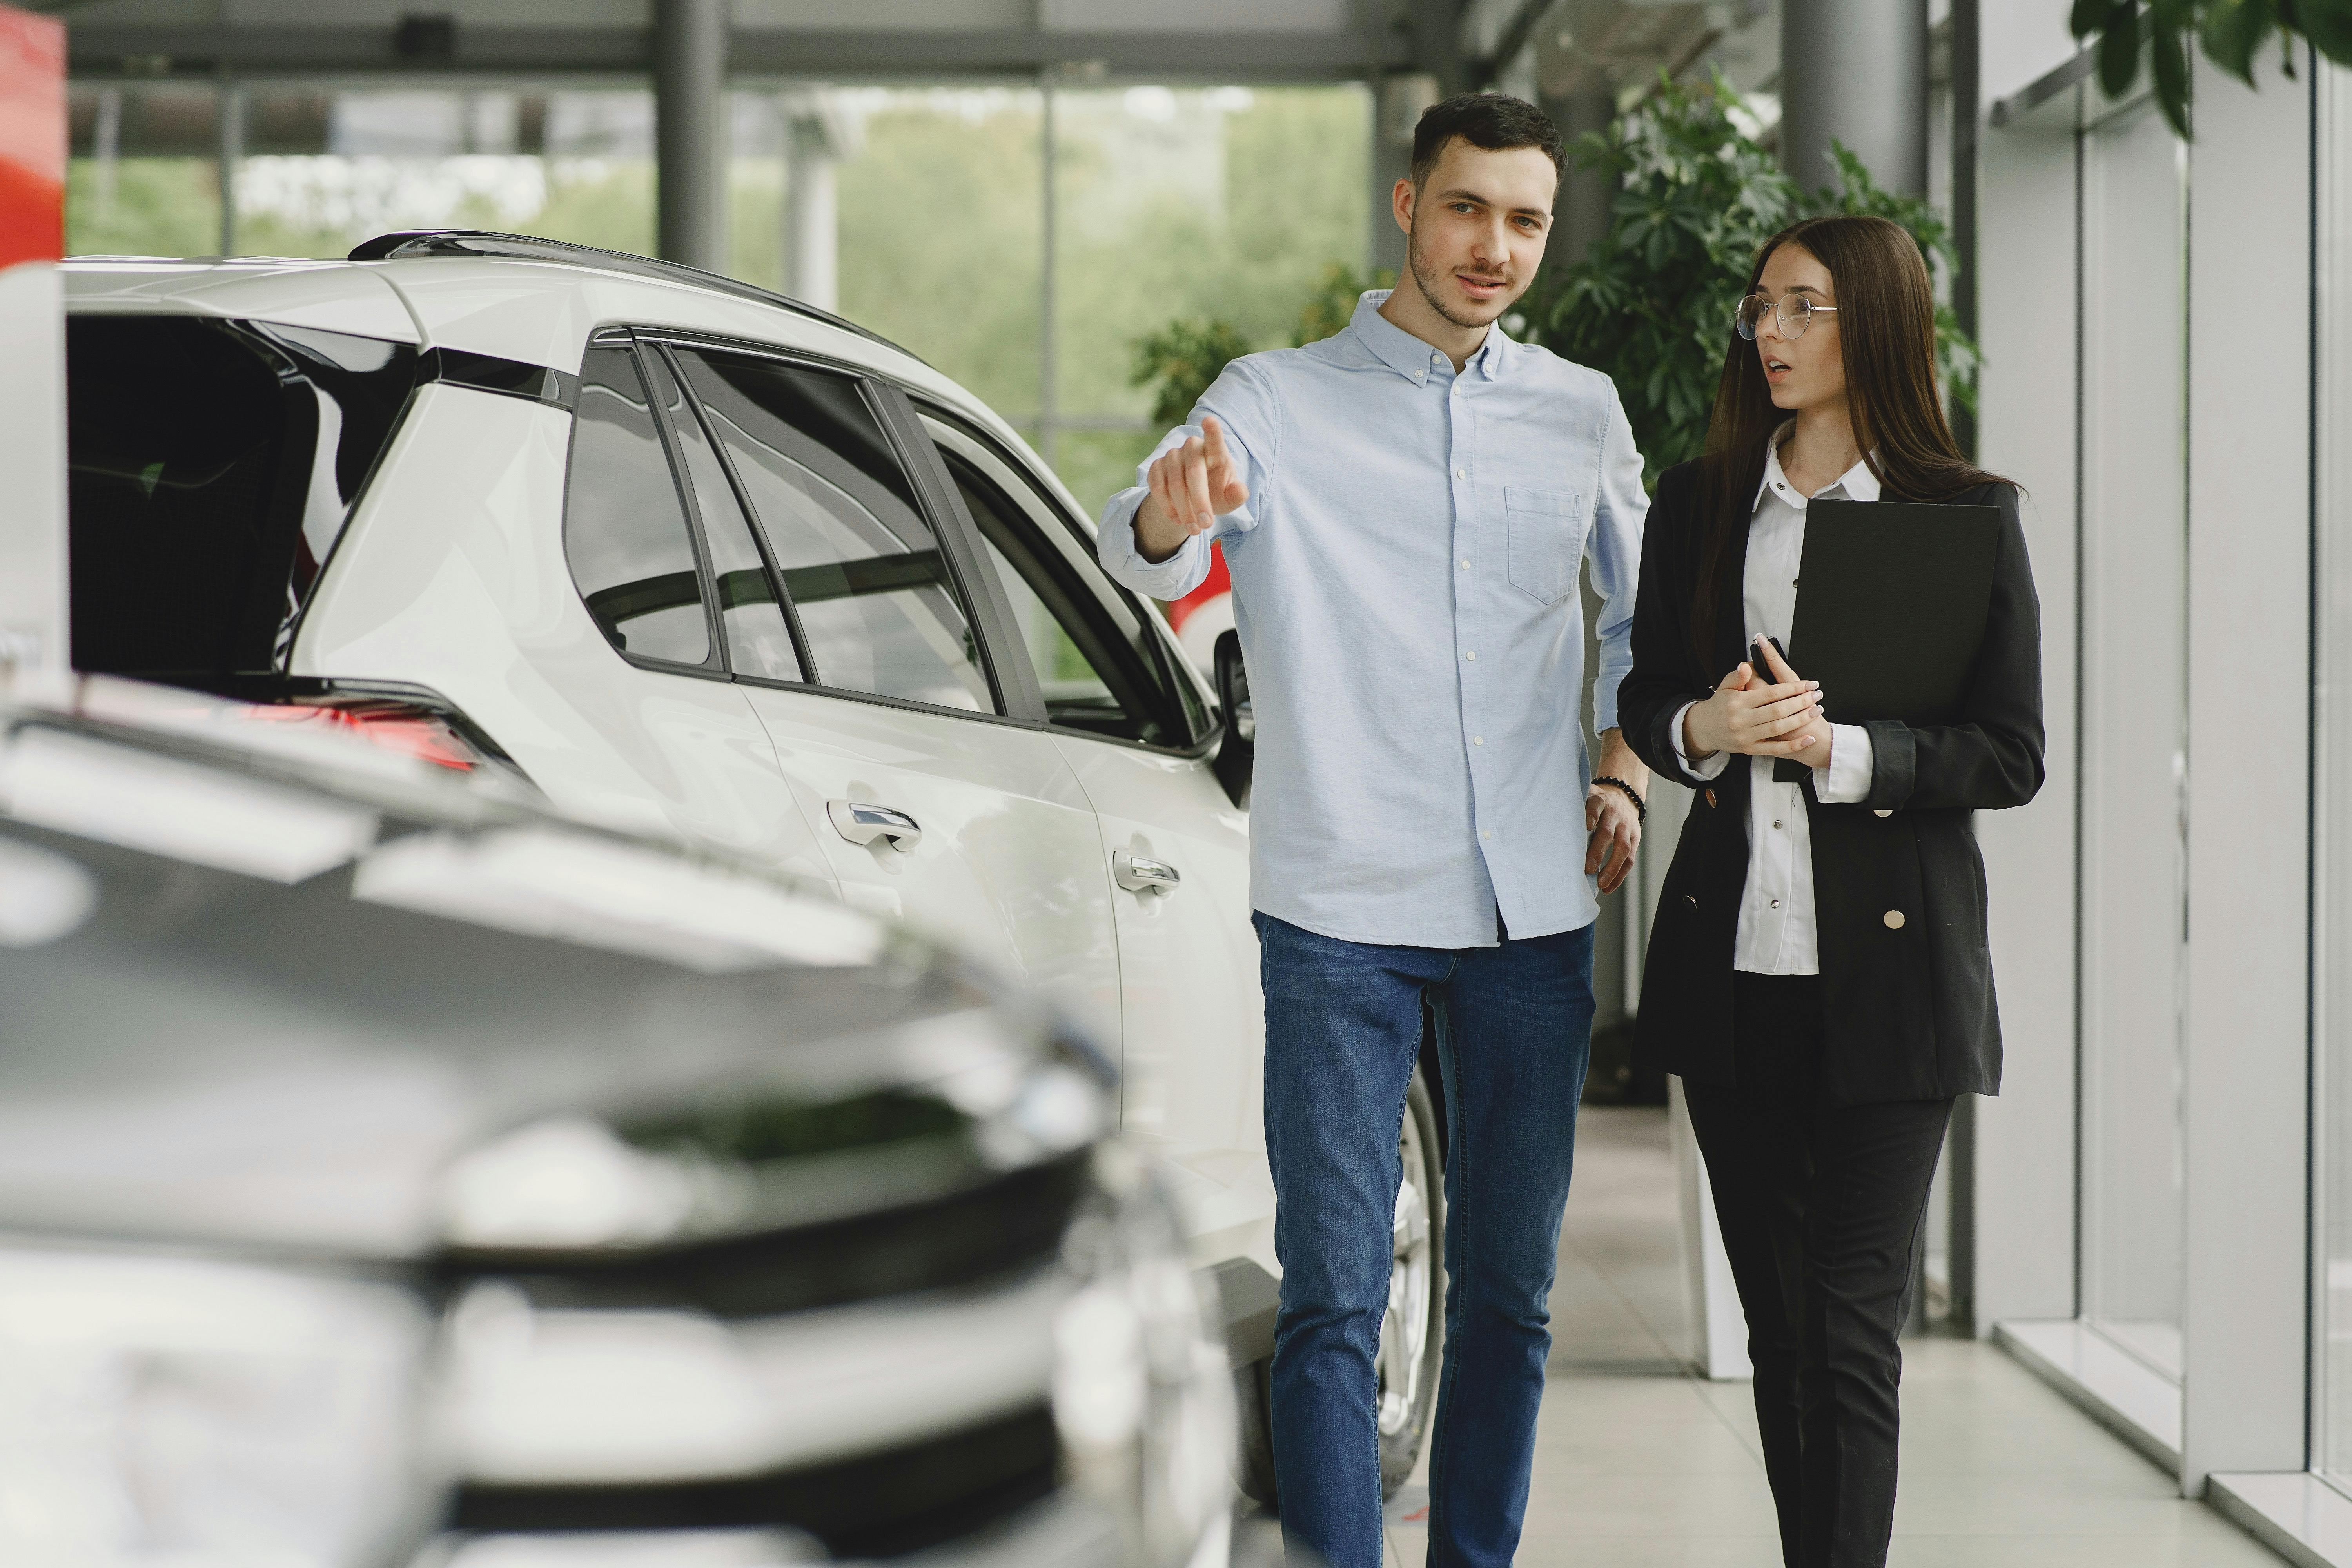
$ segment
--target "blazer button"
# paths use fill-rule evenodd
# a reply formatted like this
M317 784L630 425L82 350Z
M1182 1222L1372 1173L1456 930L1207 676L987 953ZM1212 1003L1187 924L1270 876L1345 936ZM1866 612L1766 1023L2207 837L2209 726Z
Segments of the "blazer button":
M1690 907L1695 909L1698 906L1698 901L1696 896L1686 895L1685 900L1686 904Z
M1873 815L1876 817L1885 818L1891 816L1891 810L1881 809L1874 811Z
M1906 918L1902 910L1890 909L1883 917L1885 925L1891 930L1902 930L1906 924Z
M1717 806L1717 798L1716 792L1710 788L1704 792L1704 797L1707 805L1711 807Z

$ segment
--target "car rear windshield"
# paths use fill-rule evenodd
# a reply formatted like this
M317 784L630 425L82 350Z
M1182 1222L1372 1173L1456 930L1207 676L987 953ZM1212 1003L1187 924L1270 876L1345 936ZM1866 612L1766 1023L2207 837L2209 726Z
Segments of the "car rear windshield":
M358 496L391 435L415 376L417 352L409 345L306 328L187 316L78 316L68 322L69 535L73 663L78 669L196 684L281 669L288 639Z

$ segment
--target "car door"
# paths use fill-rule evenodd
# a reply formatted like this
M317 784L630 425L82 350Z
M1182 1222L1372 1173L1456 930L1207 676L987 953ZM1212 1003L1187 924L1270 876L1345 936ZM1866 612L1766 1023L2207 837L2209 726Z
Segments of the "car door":
M1043 697L1047 723L1095 808L1115 886L1126 1062L1125 1123L1130 1132L1157 1143L1185 1192L1202 1257L1258 1256L1271 1272L1273 1193L1265 1153L1262 1114L1263 1025L1256 938L1250 923L1247 818L1215 779L1206 750L1214 725L1204 693L1153 611L1112 584L1096 563L1090 542L1051 489L988 434L939 409L923 419L982 542L979 552Z
M1072 767L1041 729L1016 721L986 652L981 621L994 606L968 594L959 536L940 530L936 479L905 459L895 411L873 384L851 372L787 354L683 340L664 343L652 365L677 401L672 423L703 514L751 519L760 553L732 566L719 563L721 601L772 600L786 623L795 660L793 669L736 676L819 837L848 902L897 918L1034 987L1114 1051L1118 1039L1118 958L1109 887L1093 811Z

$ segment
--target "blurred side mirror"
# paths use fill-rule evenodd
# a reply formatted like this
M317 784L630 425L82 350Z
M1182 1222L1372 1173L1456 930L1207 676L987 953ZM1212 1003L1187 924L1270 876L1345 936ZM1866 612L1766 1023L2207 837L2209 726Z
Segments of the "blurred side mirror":
M1236 805L1247 807L1254 763L1255 724L1246 668L1236 631L1227 630L1219 635L1213 648L1214 686L1224 718L1224 735L1213 764L1215 773Z

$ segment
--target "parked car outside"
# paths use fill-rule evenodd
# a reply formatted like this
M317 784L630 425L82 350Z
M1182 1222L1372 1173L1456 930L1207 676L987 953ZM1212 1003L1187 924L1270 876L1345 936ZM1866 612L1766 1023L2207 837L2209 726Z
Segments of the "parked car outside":
M1244 1408L1244 1485L1272 1497L1265 1390L1278 1273L1261 1103L1263 1026L1248 893L1247 746L1160 614L1099 572L1089 522L1003 419L919 359L849 324L759 289L677 266L527 237L440 230L381 237L341 262L85 259L67 264L74 666L236 696L263 714L338 727L445 764L525 778L562 811L737 857L826 886L852 908L902 921L1039 993L1117 1059L1120 1125L1175 1188L1191 1261L1214 1281ZM1394 1281L1381 1347L1382 1467L1391 1490L1412 1471L1433 1401L1442 1318L1443 1124L1432 1051L1403 1123Z
M880 1560L955 1568L1218 1568L1226 1562L1232 1419L1227 1368L1163 1188L1113 1137L1112 1068L1099 1053L961 962L754 865L580 827L430 764L246 723L226 705L96 681L68 710L0 709L0 1562L111 1568L555 1568L641 1563L690 1568Z

